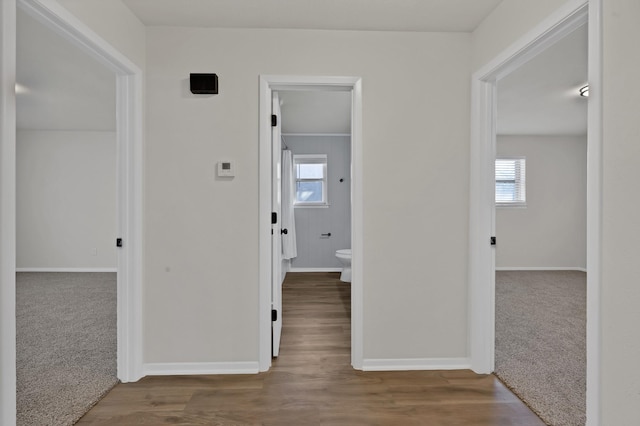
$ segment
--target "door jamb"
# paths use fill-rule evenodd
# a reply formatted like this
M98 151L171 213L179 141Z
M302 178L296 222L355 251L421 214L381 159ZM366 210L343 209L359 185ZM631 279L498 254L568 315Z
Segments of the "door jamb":
M489 236L495 235L494 170L496 131L496 82L576 28L588 21L589 29L589 82L590 88L588 122L587 230L587 426L600 424L600 363L601 343L600 322L601 251L602 169L602 0L571 0L561 8L475 73L472 78L472 99L470 185L469 302L469 348L472 369L478 373L490 373L494 371L495 319L495 253L489 243Z
M352 258L352 319L351 364L356 369L362 369L363 357L363 243L362 142L362 82L360 77L297 76L291 75L261 75L260 79L259 110L259 176L260 180L259 197L259 352L259 371L267 371L271 365L271 220L271 90L339 90L352 92L351 142L352 168L351 190L352 208L351 222Z

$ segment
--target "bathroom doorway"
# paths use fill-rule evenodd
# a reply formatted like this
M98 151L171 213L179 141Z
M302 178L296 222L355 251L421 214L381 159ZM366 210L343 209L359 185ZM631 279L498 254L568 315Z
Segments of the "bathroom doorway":
M350 306L343 308L344 301L350 301L350 256L336 254L351 249L351 93L343 91L297 90L273 91L274 124L273 179L274 211L278 212L280 225L276 227L273 248L274 262L274 270L280 269L273 277L278 287L274 295L274 309L283 313L274 320L273 356L277 357L279 353L282 319L286 315L298 315L294 305L307 306L308 315L316 311L313 301L319 297L325 300L326 313L317 311L319 323L333 310L336 318L349 314L345 319L349 330ZM327 346L344 347L343 340L349 336L340 334L328 339ZM286 336L288 342L300 340L290 321L300 321L288 318L289 326ZM289 346L289 351L296 350L299 345ZM327 330L317 331L326 334ZM282 294L282 305L279 298Z
M347 100L346 112L349 117L343 117L349 124L348 130L339 132L343 145L349 140L349 156L348 167L350 174L343 173L339 176L328 173L326 191L331 191L330 179L336 180L336 193L340 193L340 185L348 190L348 205L350 212L348 223L341 231L315 229L322 243L332 242L331 238L338 232L344 240L335 242L350 243L347 248L351 248L355 254L352 259L351 316L351 365L357 369L362 369L362 250L361 231L362 227L361 154L361 85L358 77L308 77L286 76L262 76L260 94L260 154L261 176L260 199L261 214L260 229L261 252L260 261L260 370L265 371L270 368L273 354L278 354L278 336L282 325L282 282L286 272L295 261L284 262L274 238L278 239L285 233L281 223L280 198L277 193L281 188L279 183L273 184L279 178L278 165L283 145L290 146L286 143L314 148L320 139L336 138L330 131L300 131L287 127L283 137L272 130L280 118L273 112L289 102L291 107L290 115L301 112L294 104L306 98L342 98ZM328 268L320 273L340 270L340 262L335 257L335 262L328 266L315 268ZM274 102L274 93L283 95L284 101L281 105L279 100ZM320 206L318 202L312 210L329 209L326 205ZM286 107L280 124L286 123ZM317 157L324 156L328 158L330 154L315 153ZM320 114L316 112L315 120L321 119ZM302 271L309 271L311 267L303 267ZM308 153L302 155L314 156Z

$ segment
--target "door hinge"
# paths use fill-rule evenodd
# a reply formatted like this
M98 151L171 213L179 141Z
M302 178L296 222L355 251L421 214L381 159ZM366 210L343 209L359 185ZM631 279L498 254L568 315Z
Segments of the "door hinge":
M271 117L271 123L272 127L273 127L277 126L278 120L277 121L277 116L274 114L272 114Z
M496 244L496 238L497 237L494 236L490 237L490 244L491 246L495 246Z
M119 247L123 247L123 242L122 238L117 238L116 241L116 246Z
M277 212L272 212L271 217L271 222L272 224L276 224L277 222Z
M278 317L277 312L277 310L273 309L272 310L272 321L277 321Z

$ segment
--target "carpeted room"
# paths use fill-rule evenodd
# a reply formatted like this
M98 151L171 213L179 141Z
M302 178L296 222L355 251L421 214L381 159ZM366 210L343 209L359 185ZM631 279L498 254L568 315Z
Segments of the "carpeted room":
M549 425L578 426L585 424L586 362L586 273L579 271L497 271L496 276L496 375L504 383Z
M16 277L17 351L17 424L22 426L39 425L72 425L113 387L118 383L116 375L116 273L42 272L19 272Z
M71 425L116 384L116 188L115 81L114 74L78 48L24 12L18 10L17 100L16 207L17 269L16 280L17 408L19 425ZM33 87L33 81L38 82L37 94L19 87Z
M577 137L572 139L552 137L511 137L498 139L512 151L527 152L527 208L498 208L496 214L496 234L497 238L495 303L496 313L495 374L550 425L583 425L585 420L586 366L586 272L585 211L579 208L586 200L584 188L586 179L586 142ZM561 179L554 175L554 169L565 168L567 161L553 162L544 158L553 155L562 160L578 158L584 160L574 162L579 172ZM555 193L556 198L552 206L538 205L544 200L552 199ZM535 184L542 180L548 180L542 187ZM542 165L542 170L536 171L536 164Z
M500 81L498 85L498 120L497 157L507 164L517 158L525 161L518 177L513 169L514 182L501 182L497 164L497 181L496 193L505 195L505 199L497 203L495 218L496 245L495 330L495 374L548 424L569 426L585 424L586 360L586 260L587 101L578 90L587 81L587 29L584 25ZM519 179L522 189L522 199L508 197ZM565 93L562 97L552 93Z

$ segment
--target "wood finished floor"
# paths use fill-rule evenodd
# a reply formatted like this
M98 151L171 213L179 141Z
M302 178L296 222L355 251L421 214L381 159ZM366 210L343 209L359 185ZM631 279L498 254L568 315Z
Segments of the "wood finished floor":
M411 426L498 425L539 426L545 424L492 375L477 375L469 371L361 372L350 367L350 285L339 282L337 273L289 274L283 285L283 329L281 351L269 372L252 375L223 375L211 376L147 377L135 383L119 384L100 402L79 421L79 425L393 425Z

